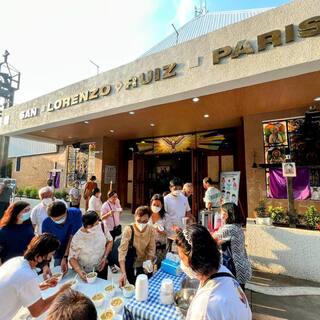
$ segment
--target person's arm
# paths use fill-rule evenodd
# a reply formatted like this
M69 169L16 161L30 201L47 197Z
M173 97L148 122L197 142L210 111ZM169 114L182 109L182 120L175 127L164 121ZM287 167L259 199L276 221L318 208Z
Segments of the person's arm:
M74 258L70 258L69 261L70 264L72 268L80 277L84 282L87 282L86 272L83 270L82 269L79 263L78 264L78 260Z
M109 254L112 250L113 244L113 240L109 240L106 245L104 253L101 259L99 264L98 269L99 272L103 270L107 262L107 258Z
M68 259L70 246L72 239L73 235L70 235L68 243L63 257L61 261L61 272L64 274L66 274L68 270Z
M110 216L112 216L113 212L110 207L106 201L102 206L101 209L101 218L102 220L106 219Z
M121 272L121 275L119 279L119 283L120 287L124 286L126 283L126 279L127 279L126 275L125 260L128 250L129 244L131 237L131 229L128 225L124 230L119 248L118 249L118 256L119 264Z
M56 294L53 295L46 299L43 299L41 298L30 306L28 306L28 309L32 317L38 317L43 313L49 308L53 301L59 294L68 289L71 287L71 283L67 283L61 286L61 287Z

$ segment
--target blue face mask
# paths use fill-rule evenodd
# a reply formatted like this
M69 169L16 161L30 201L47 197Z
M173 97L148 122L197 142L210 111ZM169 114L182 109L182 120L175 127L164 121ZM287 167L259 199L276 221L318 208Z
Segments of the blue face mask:
M27 211L29 212L25 212L22 217L22 220L23 222L29 219L30 219L31 211Z
M65 216L59 220L52 220L57 224L63 224L65 222L66 218L66 216Z

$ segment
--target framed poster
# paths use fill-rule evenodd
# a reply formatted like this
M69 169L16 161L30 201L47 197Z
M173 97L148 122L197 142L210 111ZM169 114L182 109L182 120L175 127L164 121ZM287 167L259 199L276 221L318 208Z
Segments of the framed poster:
M282 163L282 173L284 177L296 177L296 164L293 162L289 162L291 163Z
M110 184L112 182L114 185L116 182L116 166L106 165L105 166L105 171L104 180L104 184Z
M231 172L221 172L220 177L220 189L222 193L222 197L223 199L222 204L230 202L234 203L238 206L239 189L240 179L240 171L233 171Z

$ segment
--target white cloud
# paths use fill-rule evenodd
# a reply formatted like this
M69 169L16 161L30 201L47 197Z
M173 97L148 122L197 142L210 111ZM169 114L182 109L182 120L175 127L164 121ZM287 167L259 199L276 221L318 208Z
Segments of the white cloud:
M10 51L9 62L21 71L21 88L16 94L16 103L26 101L94 75L97 69L88 61L91 59L100 66L100 70L104 71L132 61L150 48L155 42L156 35L154 31L152 22L161 0L57 0L53 1L33 0L23 1L15 0L1 2L1 23L7 27L0 30L1 35L0 54L6 49Z
M178 24L178 28L182 26L191 19L193 18L194 14L194 9L196 4L194 0L179 0L178 3L176 11L176 15L174 19L174 21Z

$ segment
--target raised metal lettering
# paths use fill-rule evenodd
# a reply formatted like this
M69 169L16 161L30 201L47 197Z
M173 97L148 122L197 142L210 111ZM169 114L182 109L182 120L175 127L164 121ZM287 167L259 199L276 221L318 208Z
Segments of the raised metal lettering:
M221 59L226 57L230 55L231 55L232 51L232 47L231 46L228 46L224 47L217 49L212 52L213 62L214 65L219 64Z

